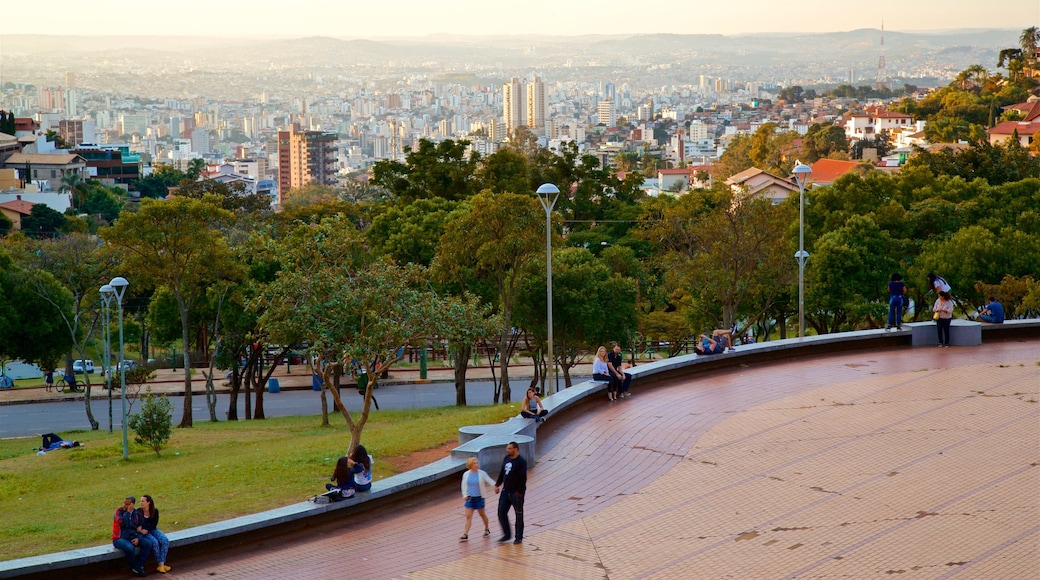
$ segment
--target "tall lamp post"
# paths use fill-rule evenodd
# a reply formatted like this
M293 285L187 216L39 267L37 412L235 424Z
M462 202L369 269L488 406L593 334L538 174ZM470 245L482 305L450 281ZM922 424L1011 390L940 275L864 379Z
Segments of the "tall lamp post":
M553 301L552 284L551 237L551 214L560 194L559 188L553 184L547 183L540 186L536 191L539 200L546 212L546 249L547 271L547 320L548 362L547 369L548 373L550 394L554 392L555 362L553 348L553 322L552 305Z
M112 393L111 376L110 311L110 302L114 298L115 292L114 288L109 284L105 284L100 289L103 305L103 310L105 325L104 362L105 368L106 388L108 392L109 432L113 432L113 414Z
M798 161L792 171L799 188L799 249L795 256L798 262L799 270L799 293L798 298L799 338L804 337L805 328L804 317L804 271L805 263L809 255L804 249L804 198L805 186L812 171L810 167Z
M126 399L124 353L123 320L123 312L122 301L128 282L124 277L116 277L111 280L109 284L114 290L117 299L118 311L119 337L119 364L122 410L121 421L122 427L123 459L128 459L127 403Z

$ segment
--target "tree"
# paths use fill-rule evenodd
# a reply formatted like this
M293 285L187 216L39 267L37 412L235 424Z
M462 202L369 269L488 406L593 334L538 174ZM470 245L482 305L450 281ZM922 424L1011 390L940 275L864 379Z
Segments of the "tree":
M204 290L206 285L226 277L225 272L234 271L234 266L227 245L217 228L231 221L231 214L209 202L182 197L164 201L143 200L138 214L123 214L113 227L101 231L101 236L108 244L123 251L123 270L128 273L132 284L139 280L144 288L166 286L176 297L181 320L184 357L184 377L185 395L183 415L179 427L192 427L192 395L189 317L193 302Z
M886 284L890 273L898 270L898 264L889 251L893 244L888 234L880 229L869 217L852 216L841 229L822 234L814 246L806 269L806 319L819 333L879 327L887 315L887 304L885 300Z
M74 343L63 322L64 317L71 316L73 299L70 293L57 282L48 271L35 269L24 269L18 266L4 250L0 247L0 359L18 359L37 363L43 368L55 368L59 359L71 349ZM36 290L44 290L51 299L47 300Z
M187 169L185 173L185 179L188 181L197 181L201 175L203 171L205 171L207 167L206 161L201 158L194 158L189 161Z
M407 203L421 198L436 197L457 201L468 198L474 193L472 178L480 156L469 153L469 142L464 140L457 141L447 140L435 143L422 138L417 149L406 148L405 164L392 160L378 161L373 168L373 182L388 192L393 198Z
M417 199L410 204L393 206L374 218L365 235L372 244L375 251L391 257L398 263L414 263L428 266L436 255L438 242L445 231L445 226L452 212L458 207L459 203L441 198Z
M823 158L836 158L843 155L847 157L848 149L848 140L842 127L817 123L810 126L803 141L804 162L811 163Z
M678 200L663 207L659 216L648 215L638 235L658 248L658 258L668 290L689 293L692 300L685 308L692 327L731 328L738 320L757 321L769 311L784 286L793 282L796 274L788 241L788 229L795 217L795 203L774 206L767 199L745 194L734 196L725 186L707 192L684 195Z
M116 261L115 255L104 250L94 237L82 234L70 234L62 237L28 242L20 247L16 257L24 268L49 273L59 282L61 287L55 287L47 277L39 276L30 279L27 287L58 312L65 331L73 346L76 354L78 359L86 359L87 345L91 342L94 331L102 326L100 287L108 282L114 276ZM89 374L84 376L86 382L84 402L86 414L92 429L98 429L98 422L94 419L90 403L92 388ZM71 372L72 357L66 356L66 371ZM71 294L72 301L68 310L63 307Z
M275 341L284 344L307 342L309 353L319 361L317 369L351 431L350 453L360 442L362 430L368 418L379 376L404 356L404 348L439 334L444 328L444 316L460 312L446 299L429 289L426 270L418 265L399 266L368 251L360 234L350 227L344 227L343 218L331 217L314 226L301 226L277 243L277 255L283 257L282 266L276 279L268 285L253 303L263 327ZM361 415L356 421L343 404L334 380L339 372L348 368L356 374L363 368L368 376Z
M544 249L545 214L538 201L527 195L485 191L472 198L464 209L448 223L432 268L435 278L443 282L455 284L478 293L488 300L494 300L502 323L497 339L501 380L500 388L496 390L494 399L497 404L500 389L503 402L508 404L511 396L508 379L508 367L511 351L510 338L513 324L512 316L527 267Z
M145 400L140 413L130 416L126 425L135 432L135 442L142 445L146 445L150 448L159 456L161 450L172 436L172 405L165 395L155 395L149 390L145 396Z
M169 192L169 188L177 185L186 178L186 174L169 164L158 163L154 167L153 171L150 175L140 178L134 182L134 188L140 193L141 197L161 199L165 198Z
M80 189L87 183L80 172L76 171L62 174L60 190L71 194L73 211L82 204L84 196Z
M32 205L30 216L22 218L22 227L21 231L28 237L39 239L55 237L63 233L67 225L67 220L65 216L41 203Z
M599 346L608 344L611 340L624 341L636 324L636 286L634 281L612 273L608 265L584 248L565 248L553 252L554 355L562 368L566 387L570 387L572 383L569 371ZM525 277L515 319L524 328L539 335L543 345L547 336L546 319L546 293L545 262L533 262L529 274Z

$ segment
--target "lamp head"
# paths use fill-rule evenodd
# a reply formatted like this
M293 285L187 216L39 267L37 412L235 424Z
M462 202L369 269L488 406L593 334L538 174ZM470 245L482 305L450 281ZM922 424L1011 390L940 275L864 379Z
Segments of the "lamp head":
M803 185L813 171L809 166L797 161L795 166L792 171L795 179L799 185Z
M558 187L551 183L545 183L538 187L536 192L539 196L543 196L547 197L550 195L560 194L560 191Z
M99 291L106 306L108 305L110 300L114 297L115 293L115 289L109 284L104 284L99 290Z
M116 297L121 306L122 297L126 288L129 284L125 278L121 277L115 277L110 281L109 286L113 288Z

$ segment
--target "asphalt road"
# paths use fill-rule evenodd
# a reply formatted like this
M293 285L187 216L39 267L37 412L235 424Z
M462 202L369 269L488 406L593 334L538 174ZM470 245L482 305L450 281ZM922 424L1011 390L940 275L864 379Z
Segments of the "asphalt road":
M83 401L59 401L0 406L0 438L31 436L52 432L63 435L76 430L90 430ZM381 409L424 408L454 405L456 396L453 382L385 385L375 390L375 397ZM308 390L264 394L264 411L268 417L318 415L321 411L320 393ZM467 403L471 405L493 404L493 387L491 381L467 383ZM91 409L102 430L109 428L108 399L105 395L91 400ZM208 420L209 415L204 396L197 393L192 398L193 418L197 421ZM360 411L363 400L354 389L342 389L341 395L349 411ZM520 401L529 383L529 377L510 380L514 402ZM117 395L113 400L113 429L122 430L120 421L121 409L120 401ZM229 394L218 395L217 414L223 420L229 404ZM183 396L172 396L174 423L178 422L182 414ZM238 398L239 417L244 418L244 395ZM134 403L129 413L137 412L142 404L138 401ZM329 396L330 410L333 399Z

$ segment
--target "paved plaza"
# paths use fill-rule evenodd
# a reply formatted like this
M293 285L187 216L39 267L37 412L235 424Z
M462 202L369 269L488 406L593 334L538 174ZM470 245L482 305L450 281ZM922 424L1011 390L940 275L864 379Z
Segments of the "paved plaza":
M492 539L482 539L477 516L468 543L458 543L463 523L462 501L455 481L398 503L301 532L179 561L175 550L168 558L178 578L292 578L423 579L544 578L548 579L737 578L952 578L1016 579L1040 577L1040 343L1009 340L970 348L905 347L803 358L692 375L635 389L635 395L619 402L595 401L543 425L538 433L539 460L530 472L524 544L500 544L494 499L489 504Z

